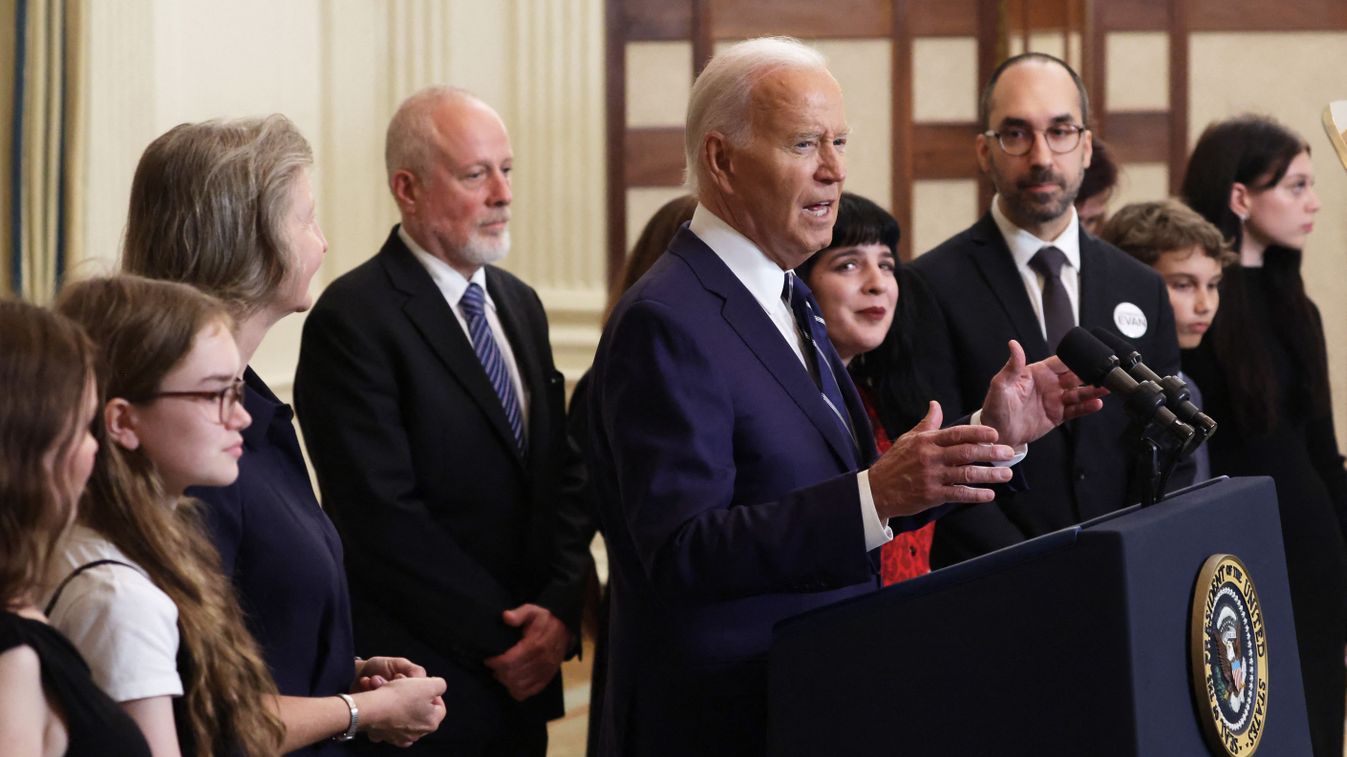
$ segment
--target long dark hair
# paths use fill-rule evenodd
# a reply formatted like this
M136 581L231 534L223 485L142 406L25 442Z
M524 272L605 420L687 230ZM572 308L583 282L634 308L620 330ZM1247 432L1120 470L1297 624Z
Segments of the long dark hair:
M1203 345L1209 347L1225 374L1237 423L1247 432L1263 433L1278 423L1277 381L1269 338L1283 338L1291 354L1295 374L1304 378L1308 391L1295 393L1309 403L1299 409L1312 416L1329 412L1328 365L1320 334L1322 329L1316 310L1306 294L1300 271L1302 251L1273 245L1264 252L1263 273L1270 301L1266 313L1255 307L1250 281L1238 271L1230 271L1223 280L1221 305ZM1284 177L1292 160L1310 148L1302 137L1266 116L1246 115L1211 124L1200 137L1189 160L1180 193L1185 202L1221 230L1238 252L1243 242L1243 223L1230 207L1231 189L1237 181L1256 193L1272 188Z
M930 394L916 367L913 331L919 321L918 312L927 295L926 286L906 269L901 267L895 271L899 293L898 303L891 326L883 342L873 350L854 357L848 365L849 372L857 385L869 391L878 415L890 438L908 429L925 415ZM894 255L896 264L901 230L893 216L871 200L848 192L843 192L838 207L838 215L828 247L812 256L796 269L797 275L807 283L814 267L828 249L883 243Z

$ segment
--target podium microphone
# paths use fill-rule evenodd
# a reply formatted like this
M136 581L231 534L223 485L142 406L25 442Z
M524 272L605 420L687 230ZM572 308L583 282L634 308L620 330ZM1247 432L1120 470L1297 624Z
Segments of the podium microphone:
M1118 358L1107 345L1081 327L1073 327L1062 339L1057 350L1058 357L1086 383L1106 388L1123 399L1126 410L1144 424L1154 422L1181 441L1186 451L1196 435L1194 428L1182 421L1165 406L1166 398L1158 383L1149 380L1138 382L1122 368Z
M1139 382L1152 381L1162 388L1167 398L1167 405L1181 420L1194 426L1204 440L1211 437L1216 429L1217 423L1192 403L1186 383L1176 376L1160 377L1147 367L1134 345L1104 328L1096 327L1090 330L1097 338L1111 348L1118 357L1122 368Z

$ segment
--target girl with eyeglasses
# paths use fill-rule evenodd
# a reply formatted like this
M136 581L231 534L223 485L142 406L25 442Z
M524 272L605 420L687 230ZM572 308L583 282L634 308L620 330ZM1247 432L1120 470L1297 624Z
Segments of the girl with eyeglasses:
M183 496L191 485L227 485L237 478L243 431L252 420L238 401L241 363L233 332L234 322L223 304L187 285L123 276L71 283L59 296L57 310L83 326L97 347L103 402L92 428L103 450L94 467L76 525L64 540L49 574L50 593L44 602L54 625L69 637L90 663L96 683L136 721L157 757L185 755L277 754L285 732L265 697L276 690L202 524L197 503Z
M38 604L39 587L60 537L69 527L99 448L89 429L98 409L91 344L76 325L65 318L23 302L0 301L0 474L0 596L5 604L0 611L0 748L7 757L65 756L142 757L151 753L135 723L94 684L88 666L70 642L49 625Z

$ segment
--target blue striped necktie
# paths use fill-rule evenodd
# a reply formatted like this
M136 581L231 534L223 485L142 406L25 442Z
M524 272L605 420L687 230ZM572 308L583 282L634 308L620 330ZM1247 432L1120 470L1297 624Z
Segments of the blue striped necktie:
M855 445L859 447L849 416L849 411L844 399L838 380L818 343L820 339L828 339L821 317L816 316L817 306L807 285L796 276L792 270L786 273L781 297L792 312L801 341L805 360L813 364L811 375L837 420ZM814 332L816 322L821 333Z
M526 449L521 410L508 369L495 341L484 312L485 303L483 289L477 283L470 283L460 301L468 327L469 335L475 351L495 392L500 399L506 418L515 438L518 449L522 454Z

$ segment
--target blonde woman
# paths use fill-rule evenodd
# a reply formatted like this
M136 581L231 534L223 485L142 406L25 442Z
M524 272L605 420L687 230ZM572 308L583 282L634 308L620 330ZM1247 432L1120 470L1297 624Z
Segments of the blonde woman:
M253 422L244 432L239 476L231 485L193 488L226 574L232 577L249 625L281 695L277 703L286 728L286 751L302 748L305 755L344 753L341 743L361 732L373 739L405 745L434 730L444 716L443 679L425 677L425 670L403 658L356 658L342 543L314 495L293 423L293 412L252 368L243 369L243 405ZM310 177L312 149L288 118L273 117L181 124L154 140L142 155L133 180L122 264L125 272L190 284L222 300L234 317L241 365L247 365L267 332L281 319L312 306L309 285L328 247L318 222Z

